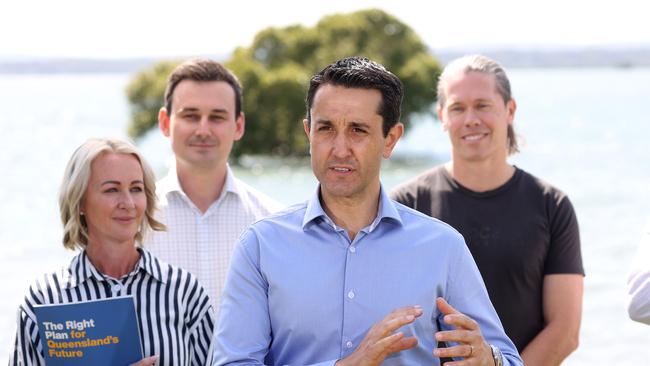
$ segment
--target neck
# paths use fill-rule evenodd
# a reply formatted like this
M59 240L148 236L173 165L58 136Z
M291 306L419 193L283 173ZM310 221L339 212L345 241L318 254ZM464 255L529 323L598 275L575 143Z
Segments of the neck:
M133 242L127 243L102 243L90 238L86 248L86 252L91 262L100 272L111 277L118 279L131 272L140 258L140 254L137 250Z
M467 162L453 159L444 166L451 177L463 186L475 192L483 192L495 189L506 183L513 175L515 171L514 167L508 163L505 159L498 161L491 160Z
M204 169L193 168L178 161L177 162L177 174L182 190L201 212L205 213L208 209L221 195L226 180L227 170L227 166L225 162L216 168Z
M321 189L321 203L328 216L334 221L337 226L344 228L347 232L351 240L354 240L358 232L362 229L370 225L377 215L379 203L379 199L380 187L378 181L376 187L370 188L366 190L358 197L337 197L328 195Z

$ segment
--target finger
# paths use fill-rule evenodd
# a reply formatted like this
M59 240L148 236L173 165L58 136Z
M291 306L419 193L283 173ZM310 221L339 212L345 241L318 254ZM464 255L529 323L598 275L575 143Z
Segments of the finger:
M157 356L150 356L130 365L131 366L150 366L155 365L158 360L159 357Z
M475 356L475 350L469 345L458 345L452 347L442 348L438 348L434 349L433 354L436 357L440 358L447 357L451 358L452 357L462 357L466 359Z
M475 364L471 362L473 361L460 360L462 361L452 361L446 362L445 361L444 366L462 366L473 365Z
M444 298L438 297L436 300L436 304L440 312L445 315L443 321L448 324L461 328L470 330L474 330L478 329L478 325L473 319L457 310L449 304L447 302Z
M389 354L392 353L398 352L412 348L416 346L417 346L418 342L417 338L413 337L405 337L392 344L389 348Z
M387 321L396 318L408 315L412 315L416 317L420 316L423 312L422 307L418 305L408 306L400 308L395 309L385 317L381 321Z
M436 332L435 337L436 341L441 342L452 342L465 344L472 343L476 340L476 336L473 332L464 330L453 330L451 331L444 331Z
M395 309L383 319L373 325L364 338L361 343L363 345L371 345L377 342L381 339L389 335L401 327L414 321L415 319L423 314L423 309L418 305L413 306L409 306Z
M460 313L460 312L450 305L444 298L440 297L439 296L436 300L436 304L439 311L443 314L449 314Z
M391 350L391 346L398 342L405 337L404 336L403 332L399 332L388 336L381 339L369 347L369 355L372 359L377 360L382 360L389 354Z
M443 319L445 323L456 327L457 328L468 330L476 330L479 328L478 323L468 316L463 314L458 313L454 314L445 315Z
M407 307L396 309L390 313L383 319L372 327L368 334L368 339L371 340L376 341L388 335L401 327L414 321L415 319L423 314L422 308L418 306L411 306Z
M405 325L414 322L417 317L412 314L408 314L390 319L387 321L383 321L378 329L379 334L381 338L382 338L395 331Z

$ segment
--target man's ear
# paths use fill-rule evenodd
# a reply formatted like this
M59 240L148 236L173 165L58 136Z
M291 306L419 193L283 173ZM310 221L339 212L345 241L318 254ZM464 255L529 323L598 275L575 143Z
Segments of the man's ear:
M449 130L448 129L448 125L445 121L443 117L443 109L441 106L437 106L436 108L436 112L439 122L440 120L442 130L445 131Z
M158 125L164 136L169 137L170 135L170 117L165 107L161 107L159 111L158 116Z
M311 141L310 131L311 129L310 123L308 119L303 119L303 127L309 141Z
M235 119L236 128L234 138L235 142L236 141L240 140L243 136L245 132L245 116L244 112L240 112L240 113L239 117Z
M392 152L398 141L404 133L404 126L401 122L397 122L388 132L388 133L384 140L384 147L382 155L386 160L391 156Z
M310 123L308 119L303 119L303 127L309 142L309 153L311 156L312 152L311 137L310 133L311 129Z

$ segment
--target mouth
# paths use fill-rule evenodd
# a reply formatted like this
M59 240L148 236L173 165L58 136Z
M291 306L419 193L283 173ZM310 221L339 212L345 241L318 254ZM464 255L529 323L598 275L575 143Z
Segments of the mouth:
M470 142L472 142L480 140L488 135L488 133L474 133L462 137L462 140Z
M349 167L333 166L334 167L329 167L328 169L336 173L343 173L343 174L351 172L355 170Z
M116 217L115 220L121 223L130 223L134 221L135 221L135 217Z
M193 143L189 145L192 147L201 148L211 148L217 145L213 144L207 143Z

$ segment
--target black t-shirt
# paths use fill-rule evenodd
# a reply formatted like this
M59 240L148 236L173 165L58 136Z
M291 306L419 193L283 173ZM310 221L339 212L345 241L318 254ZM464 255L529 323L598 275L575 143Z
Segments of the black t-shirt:
M474 192L460 185L449 175L444 166L438 166L395 188L391 195L396 201L450 224L463 235L481 273L492 302L503 324L505 330L520 352L544 327L542 303L542 288L544 276L550 274L584 274L581 256L578 223L571 203L564 193L520 169L516 168L513 176L503 185L493 190L484 192Z

